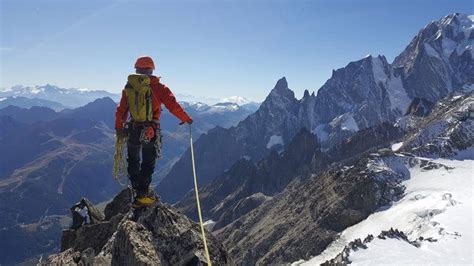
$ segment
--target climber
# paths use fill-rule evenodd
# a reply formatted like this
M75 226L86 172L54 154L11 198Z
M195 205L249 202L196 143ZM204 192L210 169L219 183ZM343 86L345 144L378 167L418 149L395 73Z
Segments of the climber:
M135 65L136 74L132 74L128 76L128 80L122 92L122 96L115 115L115 126L117 138L124 137L128 137L127 146L128 164L127 168L128 176L135 193L134 204L142 206L152 204L156 201L156 197L153 193L149 192L149 187L154 169L156 160L161 154L161 141L160 124L161 104L163 103L169 111L179 119L183 125L185 123L191 124L193 120L183 109L178 103L176 99L168 87L160 82L160 77L154 76L153 73L155 66L151 57L144 56L137 59ZM129 112L131 117L127 122ZM142 156L140 164L140 152Z
M89 209L88 209L86 201L84 199L80 199L82 200L75 204L70 208L72 214L73 222L72 221L71 229L75 230L81 227L82 225L91 223L90 222Z

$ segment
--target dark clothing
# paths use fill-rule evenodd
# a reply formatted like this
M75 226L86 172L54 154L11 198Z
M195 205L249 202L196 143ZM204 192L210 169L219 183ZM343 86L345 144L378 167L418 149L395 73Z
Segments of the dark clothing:
M140 137L141 133L145 126L135 126L131 125L128 131L129 132L129 136L127 144L128 156L128 168L127 168L132 186L136 190L138 194L147 193L151 181L151 177L154 171L157 154L157 149L159 148L160 142L159 133L148 143L140 143ZM140 161L140 155L142 160Z

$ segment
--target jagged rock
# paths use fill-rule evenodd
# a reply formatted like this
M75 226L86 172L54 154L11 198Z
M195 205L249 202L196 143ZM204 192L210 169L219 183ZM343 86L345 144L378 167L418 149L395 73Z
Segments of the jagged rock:
M469 116L471 106L474 106L474 91L463 95L448 97L438 102L435 106L430 114L425 118L418 118L410 116L411 123L406 126L408 131L412 134L407 135L403 141L403 145L399 151L407 151L421 157L431 157L435 156L446 157L456 156L455 155L471 146L474 141L474 119L462 119Z
M416 98L415 97L408 108L407 113L404 115L411 115L423 117L429 115L434 105L435 104L425 99Z
M82 252L76 251L74 249L70 248L58 254L53 255L49 256L47 261L40 264L41 265L94 265L94 251L91 247L87 249Z
M199 225L195 223L177 210L170 206L160 202L155 206L131 211L129 205L129 195L126 189L119 193L107 207L107 217L114 215L109 220L91 225L86 225L75 231L71 230L66 230L63 235L62 252L51 256L42 264L69 264L78 263L82 265L171 265L206 265L206 259ZM227 252L211 233L207 232L207 242L212 262L216 265L225 265L229 263Z
M374 236L371 234L370 234L364 239L363 243L366 244L370 242L374 239Z
M395 239L399 239L404 241L416 247L420 247L420 243L416 241L410 241L404 232L397 229L390 228L390 229L386 231L382 231L377 237L377 238L382 239L390 238Z
M72 248L77 251L82 251L90 247L93 248L96 253L99 253L102 248L108 240L116 230L119 223L123 217L123 215L117 215L108 221L104 221L96 224L85 225L80 228L76 230L68 229L63 231L63 234L61 244L61 251L63 251Z
M322 266L343 265L347 265L352 263L349 257L351 252L357 252L360 248L365 249L369 248L366 245L374 240L374 235L369 234L363 241L359 238L352 241L347 244L340 253L339 253L332 259L328 260L321 264ZM425 239L421 235L416 241L410 241L404 232L397 229L390 228L389 230L383 231L376 237L383 240L389 238L394 239L398 239L406 242L418 248L421 246L421 241L436 242L437 240L430 237Z
M154 247L152 241L152 234L143 225L130 221L124 221L118 229L116 234L114 243L112 249L112 265L161 265L161 260Z
M188 218L170 206L160 204L152 209L147 210L138 218L137 222L144 225L152 234L153 238L153 243L156 249L161 255L162 260L173 265L185 265L189 263L196 264L202 264L206 262L203 243L201 236L199 224L193 222ZM228 263L228 257L226 252L223 247L210 232L206 233L207 242L211 258L214 264L219 265Z
M129 205L127 205L131 202L132 194L132 193L130 189L125 189L115 196L111 202L107 204L104 210L105 218L107 220L111 219L114 216L118 214L124 214L128 212L129 210Z

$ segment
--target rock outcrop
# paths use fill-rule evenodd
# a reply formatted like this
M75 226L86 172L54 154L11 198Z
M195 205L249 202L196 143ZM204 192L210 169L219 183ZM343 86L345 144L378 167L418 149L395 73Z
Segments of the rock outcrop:
M343 265L347 265L352 263L350 257L351 253L356 252L361 249L366 249L369 247L366 245L374 240L374 236L370 234L363 240L358 238L348 243L341 252L336 255L333 259L328 260L321 264L321 266ZM388 239L396 239L407 242L409 244L417 248L421 246L421 241L435 242L438 240L431 238L425 238L421 237L413 241L410 241L407 236L404 232L397 229L390 228L389 230L383 231L376 237L379 239L385 240Z
M206 265L206 258L199 225L195 223L177 210L167 204L159 203L155 206L141 209L133 210L128 207L130 200L130 190L126 189L119 193L105 208L105 220L95 224L85 225L77 230L64 230L61 246L61 253L50 256L42 265L78 264L87 265L192 265ZM216 265L225 265L229 263L227 252L211 233L206 233L207 242L212 262Z

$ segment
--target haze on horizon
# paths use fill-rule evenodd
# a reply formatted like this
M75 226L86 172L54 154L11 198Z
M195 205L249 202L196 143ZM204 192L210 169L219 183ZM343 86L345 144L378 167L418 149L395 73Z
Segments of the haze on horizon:
M471 0L453 1L444 0L432 1L423 0L379 1L362 0L355 3L346 0L328 1L155 1L138 0L97 1L49 0L40 1L28 0L1 0L0 5L1 20L0 33L0 87L10 87L14 85L40 85L48 83L64 87L103 89L116 93L121 90L127 74L133 71L133 62L138 55L148 54L156 60L157 74L176 93L215 98L237 95L259 101L263 100L278 79L285 76L298 97L302 96L304 90L317 91L331 75L331 71L344 66L369 54L386 56L389 62L405 48L418 31L431 21L455 12L473 14L473 4Z

